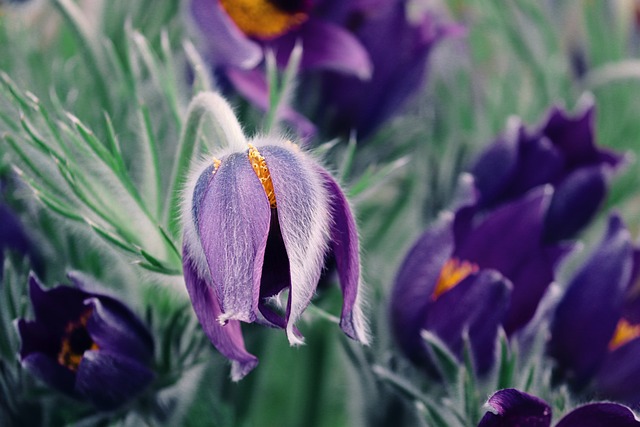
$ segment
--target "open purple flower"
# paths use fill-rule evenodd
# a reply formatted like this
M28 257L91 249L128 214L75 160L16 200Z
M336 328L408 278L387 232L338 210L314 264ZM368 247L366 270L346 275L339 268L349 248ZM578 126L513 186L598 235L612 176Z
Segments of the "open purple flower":
M563 298L557 307L552 325L549 352L556 359L560 375L578 390L590 384L601 397L637 404L640 400L640 313L640 299L635 288L640 270L640 248L633 246L630 234L619 217L615 215L610 218L608 229L603 240L571 280Z
M29 280L30 297L36 320L30 321L21 318L17 323L21 339L20 360L25 369L51 387L73 397L87 401L100 410L112 410L124 404L143 391L154 380L155 374L149 367L153 354L153 339L146 327L124 304L112 297L83 290L86 285L83 278L71 273L69 277L77 287L59 286L45 291L33 274Z
M367 336L361 309L359 250L356 226L345 196L331 175L312 158L291 142L271 137L260 137L247 141L228 104L219 96L210 94L220 129L228 146L215 153L213 158L195 167L186 189L182 212L184 233L183 246L183 266L186 285L195 311L206 334L217 349L232 361L232 378L237 381L255 367L258 359L245 350L239 322L255 322L285 329L291 344L302 344L302 336L295 326L314 294L326 259L334 256L344 298L340 326L349 337L366 343ZM283 314L271 302L284 290L288 290L288 299Z
M544 218L552 193L547 187L533 191L517 201L503 205L479 221L470 216L468 207L461 207L454 215L446 215L436 224L427 229L410 251L400 269L391 296L391 318L394 334L403 351L412 361L430 368L431 360L421 336L423 329L434 333L459 357L463 349L462 332L468 333L474 355L477 369L480 373L486 372L492 365L494 357L494 345L498 328L502 326L509 335L520 329L532 318L545 291L553 280L555 264L563 253L557 247L543 245L541 238Z
M537 186L550 184L556 189L545 222L544 240L557 241L573 237L591 220L606 195L608 174L621 163L621 156L596 147L594 132L594 106L589 98L575 118L570 117L560 108L552 108L542 125L534 131L528 131L521 123L513 121L509 130L482 154L472 169L480 195L477 206L481 209L489 209L516 198Z
M550 406L542 399L515 389L502 389L493 394L486 403L488 410L477 427L551 427L552 413ZM567 414L557 423L555 427L638 427L640 423L629 408L620 404L605 402L595 402L578 407Z

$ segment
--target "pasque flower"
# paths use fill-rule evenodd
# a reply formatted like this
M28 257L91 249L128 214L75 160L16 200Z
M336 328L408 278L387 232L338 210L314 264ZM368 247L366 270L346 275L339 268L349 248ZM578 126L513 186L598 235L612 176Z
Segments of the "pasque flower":
M640 249L632 244L631 237L619 216L613 215L610 219L606 234L599 245L570 281L565 294L557 307L552 325L549 352L556 359L559 376L565 379L578 390L591 385L601 397L637 404L640 400L640 299L638 295L637 281L640 268Z
M477 427L551 427L552 411L549 405L542 399L515 389L503 389L493 394L486 403L488 410ZM576 408L561 418L555 427L638 427L640 423L628 407L616 403L602 402L594 402Z
M427 229L410 250L397 275L391 296L391 320L394 334L402 350L413 361L430 369L432 362L421 336L423 330L434 333L460 357L463 347L463 331L468 334L474 354L477 369L481 374L491 367L494 356L494 342L500 325L511 335L525 325L533 316L540 300L553 279L555 265L563 253L558 247L544 245L542 241L543 222L552 194L549 186L534 190L517 200L499 207L479 220L472 215L468 203L457 210L455 214L447 213L438 222Z
M184 234L183 253L183 266L186 285L195 311L205 332L215 347L232 362L232 378L238 380L256 366L257 358L246 351L239 322L256 322L285 329L291 344L302 344L302 337L295 325L314 295L326 258L334 256L344 298L340 326L349 337L366 343L367 337L360 306L361 294L358 238L355 222L344 194L331 175L311 157L291 142L275 137L259 137L247 141L228 104L220 96L209 94L223 141L216 141L228 145L194 168L186 188L182 212ZM270 303L282 290L289 290L286 308L282 314Z
M573 237L578 232L591 220L606 195L607 187L607 175L621 163L621 155L596 147L594 131L594 107L591 98L584 97L576 117L571 117L559 107L552 108L539 128L530 131L514 118L503 136L485 150L470 171L475 177L479 192L478 207L482 209L490 209L520 196L534 187L547 184L554 185L555 191L545 222L544 238L548 241L556 241Z
M147 328L123 303L110 296L85 290L90 285L85 277L73 273L68 276L76 287L59 286L45 291L34 275L29 277L29 289L35 320L19 319L17 325L21 340L20 359L24 368L51 387L73 397L88 401L100 410L112 410L126 403L149 386L156 374L149 367L153 354L154 341Z

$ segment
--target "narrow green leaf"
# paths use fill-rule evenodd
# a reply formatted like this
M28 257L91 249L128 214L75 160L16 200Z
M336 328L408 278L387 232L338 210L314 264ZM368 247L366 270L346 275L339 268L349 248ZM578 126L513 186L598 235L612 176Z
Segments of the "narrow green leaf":
M423 340L424 340L428 351L437 367L444 379L445 384L452 384L457 377L460 368L458 359L448 348L441 339L429 331L424 330L420 333Z
M189 40L185 40L183 43L183 48L185 52L187 59L193 70L194 75L193 90L193 94L194 96L201 92L210 91L214 89L214 85L211 79L209 69L205 62L200 55L197 50Z

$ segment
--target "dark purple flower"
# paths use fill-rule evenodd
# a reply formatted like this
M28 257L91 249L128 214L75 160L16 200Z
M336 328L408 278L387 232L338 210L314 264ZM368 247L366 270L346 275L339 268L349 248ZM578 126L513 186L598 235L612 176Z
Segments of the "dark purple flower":
M542 399L515 389L503 389L493 394L486 403L488 410L477 427L551 427L552 413L550 406ZM604 402L595 402L584 405L572 410L557 423L555 427L640 427L640 423L629 408L620 404Z
M620 164L621 156L596 147L594 133L594 106L590 99L574 119L560 108L552 108L542 125L534 131L529 131L520 123L513 120L508 131L482 154L472 169L480 195L477 206L481 209L489 209L519 197L534 187L549 184L556 189L545 222L544 240L552 242L573 237L591 220L606 195L608 174Z
M552 326L549 352L556 359L560 374L578 390L591 384L601 396L634 404L640 402L640 333L640 301L636 287L640 265L640 249L633 246L630 234L619 217L615 215L610 218L608 229L603 240L571 280L563 298L557 307Z
M219 351L232 361L232 379L239 380L257 365L257 358L245 350L239 322L256 322L285 329L291 344L302 344L302 336L295 326L314 294L326 260L334 256L344 298L340 326L349 337L364 342L368 339L361 310L359 250L356 226L347 201L339 186L325 169L293 143L273 137L257 138L247 142L228 104L219 96L211 94L218 125L227 139L217 142L228 146L206 162L195 166L186 189L182 215L184 232L183 259L185 282L198 318L210 340ZM288 290L288 299L283 314L271 302L284 290Z
M433 332L459 356L462 351L462 333L468 333L478 371L482 373L487 371L493 363L495 338L499 327L503 326L509 335L523 327L533 316L540 300L553 279L555 265L563 252L556 247L542 245L541 237L544 216L552 194L547 187L533 191L515 202L503 205L480 220L469 214L469 208L462 207L453 215L446 215L422 235L408 254L397 276L391 297L391 320L395 336L405 354L416 363L429 366L431 362L421 335L422 330Z
M17 325L21 340L20 359L24 368L51 387L73 397L87 401L100 410L111 410L123 405L150 385L156 374L149 368L153 355L153 340L147 328L124 304L112 297L84 290L88 285L85 278L72 273L69 277L76 287L60 286L47 290L43 289L33 274L29 280L30 297L35 317L33 321L19 319Z

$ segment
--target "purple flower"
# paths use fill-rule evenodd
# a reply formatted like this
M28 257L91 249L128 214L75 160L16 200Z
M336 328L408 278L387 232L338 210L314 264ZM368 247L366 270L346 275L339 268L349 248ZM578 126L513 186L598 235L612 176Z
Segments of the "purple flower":
M550 406L542 399L514 389L503 389L493 394L486 403L488 410L477 427L551 427L552 413ZM638 427L640 423L629 408L620 404L604 402L595 402L578 407L567 414L557 423L555 427Z
M46 291L32 274L29 280L30 297L35 317L34 322L19 318L17 325L21 340L20 359L24 368L51 387L73 397L88 401L100 410L111 410L123 405L148 387L156 375L149 367L153 354L153 339L146 327L127 307L113 297L83 290L88 284L84 278L73 273L68 276L77 287L59 286Z
M635 404L640 401L640 317L640 300L635 287L640 271L640 248L633 246L630 234L619 217L615 215L610 218L607 232L599 245L571 280L563 298L557 307L552 326L549 352L556 359L559 372L577 390L591 384L600 396Z
M544 293L553 279L555 266L563 252L557 247L544 245L541 238L544 217L552 195L549 187L532 191L517 201L503 205L480 220L469 214L472 208L462 207L453 215L444 215L439 222L427 229L410 251L400 269L391 296L391 318L394 334L403 351L412 361L430 368L431 360L421 336L423 330L434 333L459 357L463 349L463 333L468 333L478 372L484 373L492 366L496 334L501 325L510 336L525 325L533 316Z
M489 209L516 198L533 188L541 185L550 184L554 186L555 192L545 222L544 239L551 242L573 237L591 220L606 195L608 174L621 163L621 156L596 147L594 139L594 106L589 98L575 118L571 118L560 108L552 108L543 124L537 129L531 132L518 122L512 122L508 131L482 154L472 169L480 195L477 206L481 209Z
M344 298L340 326L349 337L366 343L367 337L360 306L360 271L356 225L345 196L330 174L311 157L291 142L271 137L259 137L247 142L228 104L219 96L211 94L217 113L217 123L225 140L229 147L214 154L214 158L196 166L186 189L182 215L184 228L183 261L185 281L194 309L205 332L215 347L232 362L232 379L239 380L257 365L257 358L246 351L240 328L240 321L284 328L291 344L302 344L302 336L295 326L314 294L326 260L334 256ZM288 290L288 298L283 314L272 303L283 290Z

